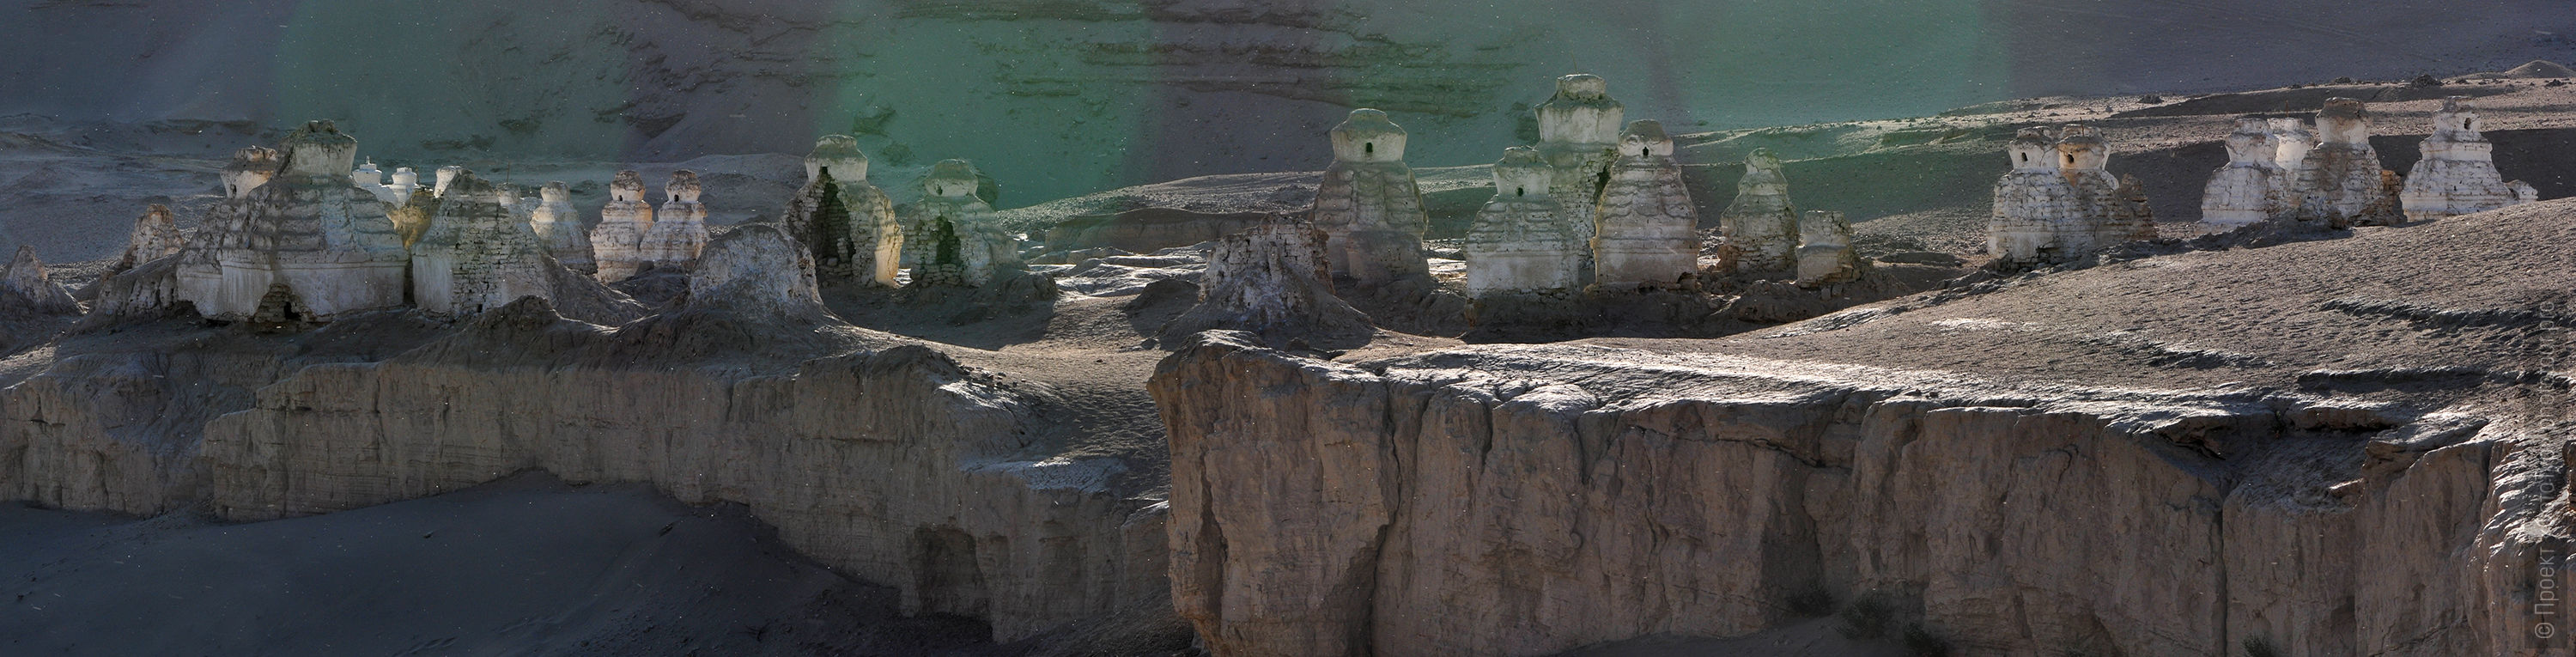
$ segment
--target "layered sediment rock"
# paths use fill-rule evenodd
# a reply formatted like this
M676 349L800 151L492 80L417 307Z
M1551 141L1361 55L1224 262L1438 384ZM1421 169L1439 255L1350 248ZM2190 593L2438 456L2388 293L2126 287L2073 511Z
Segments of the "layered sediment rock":
M1865 273L1865 263L1858 255L1852 244L1852 228L1841 212L1812 210L1801 216L1799 224L1799 246L1796 252L1798 285L1808 287L1847 282L1860 278Z
M162 204L151 204L129 232L128 244L116 264L111 267L111 272L128 270L150 261L178 254L185 245L184 238L177 228L170 209Z
M1161 328L1159 340L1176 345L1197 332L1212 330L1247 331L1276 346L1294 341L1327 347L1353 346L1366 342L1375 330L1370 318L1335 295L1324 255L1326 236L1309 223L1274 214L1267 222L1217 240L1200 281L1200 302Z
M2479 212L2537 200L2522 196L2520 190L2505 181L2493 163L2493 145L2482 136L2477 116L2464 96L2447 97L2442 108L2433 115L2433 132L2420 143L2421 158L2408 173L2398 198L2409 221L2426 221Z
M990 204L975 194L979 182L974 166L963 160L950 159L937 163L923 181L925 196L905 208L901 221L903 232L900 244L904 259L914 268L908 285L927 287L950 286L981 287L1011 278L1027 270L1015 237L1004 231Z
M818 273L828 278L854 280L866 286L889 287L896 285L901 261L902 230L890 199L867 179L869 161L852 136L828 135L818 140L806 161L807 181L783 216L780 224L797 240L807 245L817 260Z
M586 275L597 274L597 264L588 235L570 200L568 187L562 181L551 181L540 189L538 203L530 210L528 226L534 232L545 251L566 269Z
M2269 220L2293 209L2287 193L2293 181L2288 170L2279 165L2281 142L2268 120L2250 118L2237 120L2236 128L2225 140L2230 162L2213 173L2205 188L2201 207L2202 223L2224 227L2240 226Z
M2175 255L2043 276L1968 294L1938 295L1865 307L1757 334L1723 339L1462 348L1343 362L1316 361L1213 333L1169 356L1151 383L1174 452L1171 532L1175 604L1216 655L1534 655L1647 635L1735 637L1807 622L1818 600L1877 600L1890 622L1980 654L2224 655L2255 643L2288 655L2561 655L2576 641L2536 625L2566 588L2568 400L2565 250L2532 247L2564 232L2576 201L2513 207L2360 238Z
M644 251L644 242L654 223L654 208L643 200L646 189L640 173L630 170L617 172L609 187L611 199L602 207L600 222L592 228L589 236L592 246L599 280L607 282L621 281L631 277L651 260Z
M2518 602L2549 564L2541 538L2514 535L2545 501L2514 494L2528 470L2556 457L2519 449L2510 434L2477 432L2478 423L2336 426L2332 408L2289 408L2238 398L2088 390L2080 399L1988 388L1972 392L1885 372L1711 356L1621 364L1612 349L1504 348L1383 364L1386 372L1289 356L1218 337L1182 349L1158 373L1153 388L1173 434L1172 565L1175 605L1215 655L1543 655L1593 643L1656 634L1737 636L1799 620L1786 601L1819 592L1844 601L1868 591L1913 599L1924 625L1977 648L2007 654L2230 654L2248 637L2300 654L2506 654L2533 643ZM2308 475L2206 476L2223 463L2190 447L2196 436L2247 450L2278 443L2277 457L2356 477L2369 441L2373 474L2330 495Z
M2382 169L2376 151L2369 142L2369 113L2362 102L2346 98L2328 99L2315 117L2318 145L2305 153L2297 169L2294 190L2299 196L2299 219L2339 225L2385 225L2397 222L2402 216L2393 183L2395 175Z
M1382 111L1366 108L1353 110L1347 119L1329 132L1335 160L1324 172L1309 219L1327 235L1326 254L1333 276L1346 276L1371 285L1428 274L1428 264L1421 251L1421 240L1429 224L1414 173L1403 161L1408 134Z
M1721 270L1732 273L1782 271L1796 268L1798 262L1799 216L1790 199L1788 185L1778 157L1765 148L1757 148L1746 156L1744 175L1740 178L1737 194L1721 216L1719 256Z
M1620 289L1681 287L1690 284L1698 271L1699 241L1698 216L1673 155L1673 143L1658 121L1642 120L1631 122L1621 136L1617 154L1594 212L1594 287Z
M357 142L326 120L309 123L283 140L283 167L273 179L216 205L204 222L204 254L179 270L180 294L207 317L242 320L257 314L263 304L303 321L327 321L350 312L403 305L409 257L381 201L348 181ZM227 170L228 184L254 176Z
M423 344L412 319L373 314L367 339L261 349L260 345L86 353L0 393L0 494L54 506L148 514L197 504L223 519L260 520L330 512L449 492L539 467L573 482L642 482L692 504L742 503L800 552L851 576L900 589L904 612L989 618L996 640L1008 641L1166 608L1161 507L1141 497L1123 458L1057 454L1069 430L1046 418L1068 406L1054 390L963 367L938 351L833 324L783 324L743 311L732 297L617 330L562 320L535 298L485 313ZM774 289L774 268L699 270L711 298ZM708 255L726 264L740 251L719 245ZM817 335L833 342L820 350L796 345ZM756 227L733 244L763 240Z
M1466 288L1470 298L1501 294L1568 296L1581 289L1582 270L1589 249L1588 234L1552 193L1554 170L1537 150L1513 146L1492 168L1496 192L1479 211L1461 248L1466 262Z
M78 301L62 286L52 279L45 265L36 255L32 246L22 244L5 267L0 267L0 311L12 314L63 314L76 313L81 310Z

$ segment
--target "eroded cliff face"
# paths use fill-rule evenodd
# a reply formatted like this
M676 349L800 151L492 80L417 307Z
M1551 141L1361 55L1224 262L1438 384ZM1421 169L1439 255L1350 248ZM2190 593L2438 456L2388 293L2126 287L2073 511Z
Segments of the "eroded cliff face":
M1648 634L1737 636L1792 622L1791 597L1821 590L1842 601L1876 591L1960 645L2005 654L2231 654L2250 637L2292 654L2565 654L2565 639L2537 636L2533 603L2559 566L2563 425L2533 423L2564 385L2494 390L2447 413L2238 387L2175 391L2014 386L1956 376L1702 354L1678 357L1583 346L1442 352L1357 366L1299 358L1214 333L1169 357L1151 383L1173 442L1173 602L1218 655L1533 655Z
M646 482L688 503L741 502L798 550L851 576L901 589L906 613L946 613L988 618L996 640L1008 641L1165 608L1162 506L1142 495L1126 461L1116 456L1062 456L1063 432L1041 417L1060 401L1045 387L966 367L928 347L874 336L828 357L781 361L778 354L743 354L741 343L790 352L811 350L775 336L753 336L724 316L667 316L612 330L557 318L540 304L523 300L387 357L319 363L225 349L186 350L173 355L121 352L74 357L0 394L0 492L54 506L149 514L197 503L227 519L258 520L337 511L459 490L528 469L545 469L571 482ZM855 329L814 330L849 342Z

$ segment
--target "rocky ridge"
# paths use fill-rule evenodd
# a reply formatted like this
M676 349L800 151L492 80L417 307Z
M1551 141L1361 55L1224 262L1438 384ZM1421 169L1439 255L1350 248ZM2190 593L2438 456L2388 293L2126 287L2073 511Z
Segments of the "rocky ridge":
M1214 332L1174 353L1151 383L1174 446L1171 528L1174 603L1217 655L1540 654L1651 634L1734 636L1797 622L1796 599L1883 600L1916 627L1968 649L2016 654L2223 654L2254 641L2290 654L2552 654L2569 646L2529 625L2565 549L2569 366L2569 254L2520 246L2564 241L2576 204L2562 200L2319 242L2159 257L1872 305L1762 333L1714 341L1599 340L1320 361L1293 356ZM2423 262L2428 251L2459 255L2458 264Z

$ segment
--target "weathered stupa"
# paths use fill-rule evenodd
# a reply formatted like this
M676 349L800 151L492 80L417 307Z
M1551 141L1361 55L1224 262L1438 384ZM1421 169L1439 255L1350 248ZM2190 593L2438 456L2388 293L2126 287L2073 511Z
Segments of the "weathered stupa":
M661 267L686 268L693 264L711 236L705 222L709 212L700 201L702 186L695 172L688 170L676 170L665 186L666 202L654 211L654 221L639 245L637 257Z
M593 248L597 277L604 282L617 282L632 277L650 260L642 251L644 240L654 223L654 208L643 200L646 189L640 174L632 170L624 170L617 173L609 187L611 199L600 211L601 220L591 231L589 237Z
M276 150L254 145L237 150L234 157L222 171L221 178L226 190L227 198L238 199L275 178L283 163L282 155Z
M178 254L184 246L184 238L176 226L171 210L163 204L151 204L137 220L129 235L129 244L110 272L121 272L164 257Z
M1859 279L1866 270L1866 263L1861 260L1852 244L1852 228L1842 212L1812 210L1804 213L1799 220L1799 245L1796 252L1797 284L1807 288Z
M1796 268L1799 216L1792 203L1780 160L1766 148L1758 148L1748 154L1736 196L1721 216L1719 258L1723 270L1733 273L1783 271Z
M2317 141L2316 133L2307 126L2306 122L2294 117L2268 118L2268 126L2276 146L2275 161L2284 171L2288 184L2295 185L2300 170L2308 153L2315 148ZM2295 203L2299 200L2293 193L2286 202Z
M465 316L496 308L526 296L552 298L551 278L543 244L529 226L514 219L503 189L464 170L451 177L447 191L439 200L433 227L414 247L411 258L413 299L419 308L434 315Z
M1997 182L1989 228L1989 251L1998 261L2018 265L2054 264L2075 260L2094 250L2129 240L2152 238L2156 227L2142 187L2132 176L2115 177L2106 170L2109 150L2098 129L2071 124L2058 129L2026 128L2007 145L2013 169Z
M1496 294L1525 294L1568 297L1581 287L1580 275L1588 252L1587 230L1581 230L1552 192L1554 169L1538 151L1527 147L1511 147L1491 169L1497 192L1481 209L1468 230L1463 246L1468 297L1479 298Z
M418 184L419 174L409 167L398 167L390 176L391 182L387 185L396 200L388 203L398 203L407 202L411 194L421 186Z
M402 305L409 257L380 200L349 182L357 141L326 120L309 123L283 139L283 166L274 179L213 207L202 231L203 256L183 264L179 272L180 298L191 301L202 315L219 319L250 319L263 322L324 321L355 311Z
M865 285L895 286L900 265L903 233L888 195L867 181L869 158L858 148L856 139L846 135L828 135L820 138L806 160L807 182L784 214L780 225L810 250L820 274L828 279L853 280Z
M991 206L975 194L979 179L971 163L953 158L936 163L923 182L924 197L905 208L901 223L903 259L914 263L909 287L951 286L980 287L1027 268L1019 255L1018 240L1003 230Z
M460 174L466 171L464 167L456 165L448 165L436 169L434 173L433 195L443 198L449 189L454 179Z
M1686 286L1696 277L1699 248L1698 219L1673 153L1673 144L1658 121L1640 120L1630 123L1619 139L1618 153L1596 207L1593 246L1595 269L1593 286L1605 289L1670 288Z
M1318 186L1310 221L1327 235L1326 253L1333 275L1349 277L1368 285L1428 274L1428 264L1421 250L1421 239L1429 224L1414 174L1402 160L1408 134L1379 110L1362 108L1351 111L1346 120L1331 130L1330 137L1335 157Z
M1555 94L1535 109L1539 139L1536 148L1554 169L1551 192L1567 210L1567 216L1589 234L1594 206L1616 153L1625 119L1623 105L1608 95L1606 79L1590 74L1571 74L1557 78Z
M2279 137L2269 120L2258 118L2237 119L2235 130L2225 140L2230 162L2215 172L2206 185L2201 207L2202 223L2223 227L2241 226L2268 220L2293 209L2287 194L2293 179L2278 162Z
M2409 221L2433 220L2505 207L2537 200L2517 189L2517 183L2507 183L2493 164L2493 144L2483 137L2477 116L2465 96L2450 96L2433 116L2433 132L2420 143L2421 158L2409 172L2399 196L2405 214Z
M1159 341L1175 345L1191 334L1214 329L1253 331L1275 346L1295 340L1322 347L1354 346L1366 342L1375 330L1371 319L1335 295L1324 254L1325 235L1307 222L1272 214L1262 223L1217 240L1200 283L1200 302L1161 328Z
M2300 220L2324 221L2332 225L2385 225L2397 222L2402 216L2396 197L2395 174L2382 169L2375 149L2369 144L2369 115L2363 102L2347 98L2330 98L2317 113L2315 122L2319 143L2305 154L2297 168L2294 187Z
M568 187L563 181L549 181L539 192L538 203L530 210L528 225L548 254L552 256L565 268L586 275L596 274L598 268L589 238L570 200Z
M10 262L0 269L0 314L32 313L37 314L67 314L80 312L78 301L64 288L50 277L48 269L36 255L32 246L21 245Z

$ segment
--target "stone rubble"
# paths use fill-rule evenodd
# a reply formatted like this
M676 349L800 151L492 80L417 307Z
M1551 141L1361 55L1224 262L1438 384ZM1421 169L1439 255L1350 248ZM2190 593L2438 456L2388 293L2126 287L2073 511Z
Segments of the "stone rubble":
M1554 169L1539 151L1526 147L1511 147L1491 169L1497 192L1481 209L1468 230L1462 250L1465 258L1467 295L1472 298L1498 293L1564 295L1580 290L1582 268L1589 253L1587 233L1552 193Z
M617 173L609 187L611 199L600 211L601 221L590 231L589 240L593 247L597 278L604 282L617 282L632 277L651 259L642 252L645 236L652 230L655 219L654 207L642 200L646 189L639 172L624 170Z
M936 163L923 181L924 197L904 208L901 220L902 259L913 264L909 287L961 286L978 288L1026 269L1016 237L1004 232L992 207L975 193L979 182L974 166L964 160L950 159Z
M1332 275L1349 277L1367 285L1376 285L1400 279L1428 276L1428 264L1421 250L1421 240L1429 224L1415 176L1403 159L1408 134L1378 109L1356 109L1329 133L1336 160L1327 168L1318 186L1310 220L1327 235L1326 253Z
M2490 210L2538 200L2535 196L2526 196L2512 183L2507 183L2492 162L2494 145L2482 136L2476 113L2464 96L2447 97L2441 109L2433 115L2433 132L2420 143L2421 157L2406 176L2399 197L2408 221L2426 221Z
M1780 160L1766 148L1758 148L1748 154L1736 196L1721 216L1719 258L1721 270L1732 273L1747 273L1789 270L1798 266L1799 215L1792 203Z
M1692 284L1698 270L1699 242L1698 217L1673 154L1673 144L1659 121L1639 120L1630 123L1619 139L1618 154L1594 211L1593 257L1595 262L1594 289L1685 288Z
M1192 335L1207 330L1237 330L1255 333L1274 346L1300 341L1319 346L1354 346L1366 342L1375 331L1372 320L1335 294L1324 251L1327 237L1309 222L1273 214L1262 223L1216 240L1199 283L1199 302L1160 328L1159 341L1177 344Z

